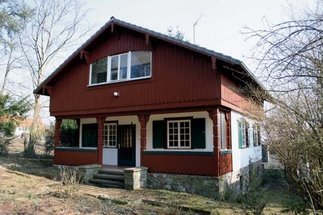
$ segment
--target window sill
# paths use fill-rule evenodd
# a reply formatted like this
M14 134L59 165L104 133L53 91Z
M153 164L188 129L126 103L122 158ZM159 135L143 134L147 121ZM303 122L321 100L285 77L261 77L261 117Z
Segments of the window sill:
M103 148L108 149L117 149L117 147L115 146L103 146Z
M88 84L87 87L90 88L98 86L109 85L121 83L125 83L139 80L144 80L149 79L153 76L146 76L148 77L139 78L129 79L123 80L111 81L102 83L92 84Z
M232 154L232 150L230 149L224 149L220 150L220 155Z
M144 154L147 155L210 155L208 156L212 155L212 156L214 155L213 152L196 151L144 151Z

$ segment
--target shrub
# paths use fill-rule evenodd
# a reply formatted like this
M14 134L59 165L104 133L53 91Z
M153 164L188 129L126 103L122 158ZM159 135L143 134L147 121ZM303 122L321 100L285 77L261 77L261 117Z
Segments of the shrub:
M262 182L262 178L258 170L254 165L250 164L248 189L246 193L239 195L237 201L242 204L240 205L245 214L250 214L258 215L262 214L264 207L265 209L266 203L263 197L264 197L264 191L262 187L261 186Z
M47 154L47 155L51 153L54 149L55 143L55 125L52 123L51 123L48 129L45 130L45 154Z
M69 119L65 119L62 121L61 128L61 144L64 146L78 146L78 125L76 121L77 120Z
M56 180L60 182L58 186L58 190L54 192L54 196L58 197L59 198L73 198L76 196L77 192L79 189L79 185L81 182L80 176L77 173L77 168L64 166L61 166L60 169L60 173Z

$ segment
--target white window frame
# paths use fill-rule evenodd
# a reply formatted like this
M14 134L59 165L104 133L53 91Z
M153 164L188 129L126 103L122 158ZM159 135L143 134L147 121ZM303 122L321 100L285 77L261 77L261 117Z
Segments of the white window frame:
M167 123L167 148L174 149L191 149L191 120L187 119L182 119L184 120L168 120ZM181 137L180 128L180 123L183 122L188 122L189 124L189 146L181 146L180 144L181 140L180 135ZM169 124L172 123L177 123L178 125L177 130L178 128L177 135L178 135L177 146L170 146L169 137Z
M106 84L106 82L98 83L93 83L92 85L92 62L90 65L89 80L89 86L93 86L98 85ZM107 58L107 69L109 68L108 65L109 67L108 62L108 57L104 57L102 58ZM103 59L101 58L99 59L95 60L97 61ZM107 71L107 76L108 74L108 69ZM106 77L108 78L108 76ZM108 79L106 80L108 81Z
M117 136L118 128L118 123L114 122L107 122L105 123L104 124L104 132L103 143L103 147L110 148L117 148L118 142L117 144L118 140L118 134ZM116 131L115 133L116 137L115 142L116 140L115 145L111 145L110 139L109 130L110 129L109 126L112 125L116 126ZM105 138L106 137L108 138Z
M117 54L118 55L112 55L107 57L107 82L96 83L92 84L92 64L90 64L89 85L87 86L95 86L99 85L110 84L114 83L131 81L135 80L148 79L152 77L152 52L150 51L141 51L144 52L149 52L150 58L150 67L149 76L138 77L136 78L131 78L131 61L132 53L135 52L141 52L139 51L129 51L129 52ZM124 79L120 79L120 63L121 55L127 55L127 77ZM111 61L112 57L115 57L118 56L118 67L117 80L111 80Z
M241 120L241 123L242 127L240 132L242 132L242 148L247 148L247 143L246 139L246 137L247 139L245 130L246 128L246 121L243 117Z

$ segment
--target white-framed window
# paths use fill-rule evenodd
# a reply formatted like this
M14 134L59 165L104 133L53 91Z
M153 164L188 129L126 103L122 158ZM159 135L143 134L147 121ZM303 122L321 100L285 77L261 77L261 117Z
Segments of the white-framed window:
M228 134L227 130L228 126L226 112L222 111L220 111L219 123L220 127L220 143L221 149L228 149Z
M170 148L181 148L179 149L191 148L191 124L190 120L170 120L168 121L167 122L167 147Z
M238 126L239 142L239 148L244 148L248 147L249 143L248 133L249 127L249 123L243 118L239 120L238 121Z
M94 84L107 82L107 57L100 59L94 62L90 65L90 84Z
M252 134L251 134L253 138L253 146L257 146L258 145L257 130L257 126L254 124L252 127Z
M260 131L259 126L258 124L254 124L253 127L254 132L253 133L253 142L254 140L253 144L254 146L258 146L261 145L260 138Z
M117 147L117 123L105 123L104 126L104 147Z
M109 56L98 60L94 62L90 65L90 80L89 84L94 85L110 83L141 79L147 78L151 78L151 71L152 55L150 51L130 51L130 52Z

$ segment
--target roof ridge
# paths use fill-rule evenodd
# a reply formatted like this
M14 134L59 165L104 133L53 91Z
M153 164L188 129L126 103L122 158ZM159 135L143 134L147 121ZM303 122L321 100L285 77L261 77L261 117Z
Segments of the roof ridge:
M89 45L102 33L113 23L114 23L122 27L130 29L134 31L140 32L145 34L149 34L157 38L191 50L196 52L200 52L202 54L216 57L222 61L232 64L241 66L243 70L245 70L248 75L260 86L265 89L262 85L250 71L243 62L230 56L223 54L189 42L175 38L171 36L146 28L118 19L113 16L111 16L109 21L107 22L101 27L74 52L57 68L34 90L34 94L37 94L43 87L45 85L60 71L78 55L83 50Z

